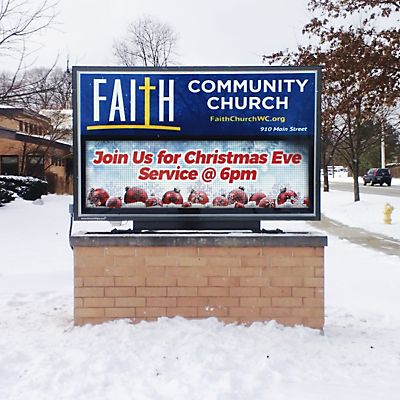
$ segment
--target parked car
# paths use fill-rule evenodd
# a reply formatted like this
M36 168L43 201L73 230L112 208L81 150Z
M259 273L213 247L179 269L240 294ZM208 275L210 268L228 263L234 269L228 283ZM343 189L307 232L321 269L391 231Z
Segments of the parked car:
M380 184L381 187L385 182L388 186L391 186L391 183L392 177L389 169L385 168L370 168L363 177L364 183L364 187L367 183L371 183L372 187L375 184Z

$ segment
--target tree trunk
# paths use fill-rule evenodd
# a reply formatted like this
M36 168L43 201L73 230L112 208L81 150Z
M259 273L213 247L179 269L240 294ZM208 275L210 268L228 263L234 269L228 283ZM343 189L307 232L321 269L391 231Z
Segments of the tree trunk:
M326 157L326 155L324 151L322 153L322 157L323 175L323 188L324 192L329 192L329 183L328 168Z
M329 178L328 169L326 165L324 167L324 172L323 170L324 176L324 192L329 192Z
M27 145L24 141L23 146L21 160L20 175L25 175L25 165L27 149Z
M355 202L360 201L360 194L358 178L359 174L359 165L358 160L353 160L352 166L353 178L353 184L354 200Z

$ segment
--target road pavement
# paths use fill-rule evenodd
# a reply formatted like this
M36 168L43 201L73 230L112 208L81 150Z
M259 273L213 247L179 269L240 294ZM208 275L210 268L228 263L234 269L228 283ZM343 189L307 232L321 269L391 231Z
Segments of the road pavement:
M400 185L393 185L389 187L384 184L383 186L377 185L372 186L369 184L364 187L362 182L360 185L360 193L371 194L382 195L392 197L400 197ZM345 191L352 192L353 190L353 182L330 182L330 189L335 190Z

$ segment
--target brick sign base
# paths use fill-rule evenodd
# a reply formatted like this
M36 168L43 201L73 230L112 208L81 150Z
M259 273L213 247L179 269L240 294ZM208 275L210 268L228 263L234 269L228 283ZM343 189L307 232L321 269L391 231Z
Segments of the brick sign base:
M215 317L226 323L242 323L247 324L257 321L275 320L283 325L292 326L297 324L322 329L324 324L324 247L327 241L325 236L306 234L282 234L278 235L256 234L164 234L108 235L78 234L71 238L74 254L75 294L74 313L75 324L80 325L88 323L94 324L121 318L127 318L135 322L145 320L150 321L162 317L208 318Z

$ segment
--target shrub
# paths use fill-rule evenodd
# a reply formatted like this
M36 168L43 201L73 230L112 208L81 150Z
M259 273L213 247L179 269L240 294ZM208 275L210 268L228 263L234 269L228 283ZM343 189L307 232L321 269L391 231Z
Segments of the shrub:
M5 176L0 176L0 189L13 193L21 197L26 200L35 200L48 193L48 183L44 181L37 178L30 177L14 176L7 176L3 175Z
M14 192L4 189L0 187L0 208L3 204L8 203L14 200L15 196Z

